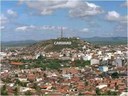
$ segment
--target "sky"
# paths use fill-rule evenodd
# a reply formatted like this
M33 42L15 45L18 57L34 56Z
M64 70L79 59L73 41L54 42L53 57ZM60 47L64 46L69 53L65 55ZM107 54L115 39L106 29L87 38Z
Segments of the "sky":
M80 37L84 38L97 37L126 37L127 35L127 9L128 3L124 0L116 0L110 1L104 0L106 1L98 0L46 0L2 0L0 1L1 5L1 9L0 20L1 24L0 28L1 32L1 41L11 41L32 40L42 40L61 37L60 36L60 32L62 28L63 30L64 36L67 37Z

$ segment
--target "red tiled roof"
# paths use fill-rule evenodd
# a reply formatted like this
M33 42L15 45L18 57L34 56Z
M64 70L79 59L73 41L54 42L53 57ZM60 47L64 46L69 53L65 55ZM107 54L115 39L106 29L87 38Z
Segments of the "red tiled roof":
M48 89L46 88L49 86L43 85L41 86L40 87L40 88L44 89Z
M95 92L91 92L87 91L83 93L86 95L95 95Z
M30 80L35 80L36 78L37 77L33 74L28 74L27 78Z
M9 64L16 65L22 65L24 63L20 62L12 62Z

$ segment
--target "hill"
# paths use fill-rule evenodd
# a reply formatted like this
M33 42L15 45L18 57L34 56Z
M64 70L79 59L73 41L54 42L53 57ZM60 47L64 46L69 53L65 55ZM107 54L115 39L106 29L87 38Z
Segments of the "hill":
M23 52L28 53L36 53L44 51L47 52L58 51L59 52L60 51L64 48L79 49L85 45L87 45L87 47L91 47L93 46L89 43L83 40L81 40L77 38L60 38L56 39L53 39L49 40L41 41L37 43L35 43L23 49Z

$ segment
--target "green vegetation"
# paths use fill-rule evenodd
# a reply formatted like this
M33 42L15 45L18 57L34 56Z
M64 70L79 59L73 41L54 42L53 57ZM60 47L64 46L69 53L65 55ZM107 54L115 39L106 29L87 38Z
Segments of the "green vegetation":
M115 72L116 73L112 73L111 77L114 78L119 78L119 73Z
M6 87L6 85L3 85L1 89L1 95L6 96L4 95L8 95Z
M90 61L78 60L76 60L71 63L71 61L70 60L66 60L52 59L47 59L42 56L39 56L39 58L34 60L27 60L21 59L23 60L18 60L18 61L26 63L26 64L18 66L21 68L19 69L32 68L39 68L39 67L43 69L44 71L46 68L53 69L58 69L64 67L82 67L89 66L90 65Z
M116 96L119 94L117 92L113 91L109 91L105 94L107 95Z
M26 94L24 95L30 96L33 94L29 91L28 91L24 93Z
M4 82L8 83L12 83L11 78L9 77L5 78L0 79Z
M13 94L18 95L19 90L18 86L16 87L15 87L14 91L15 93Z
M97 96L117 96L118 94L118 92L112 91L110 91L110 90L104 93L101 92L100 89L96 88L96 91L95 89Z
M78 60L74 61L75 63L75 67L84 67L90 65L90 61Z
M42 51L49 52L55 51L60 52L63 48L67 48L76 49L82 50L81 46L82 47L84 45L88 45L87 41L86 43L86 41L75 38L60 38L56 39L52 39L44 41L41 41L30 45L22 50L22 53L28 54L26 53L33 54L34 54L36 50L36 52ZM66 42L70 42L73 44L69 45L56 45L53 43L58 42L64 42L62 41ZM89 44L91 46L93 45Z
M85 86L88 86L89 85L88 81L85 81Z
M96 90L95 90L97 95L101 95L100 89L96 88Z
M50 45L45 44L45 46L49 46L44 50L48 52L49 51L60 51L64 48L67 48L76 49L74 48L78 49L82 47L85 43L85 42L79 39L75 38L63 38L59 39L54 39L51 41L52 42L48 44ZM54 45L54 42L57 42L55 41L60 42L58 41L63 42L61 41L68 42L72 42L72 44L70 45L60 45L62 46L58 45Z

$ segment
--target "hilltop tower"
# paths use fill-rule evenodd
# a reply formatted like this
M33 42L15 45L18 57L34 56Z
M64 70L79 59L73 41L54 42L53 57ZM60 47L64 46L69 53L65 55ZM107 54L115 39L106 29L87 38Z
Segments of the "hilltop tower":
M61 38L63 38L63 28L61 26Z

